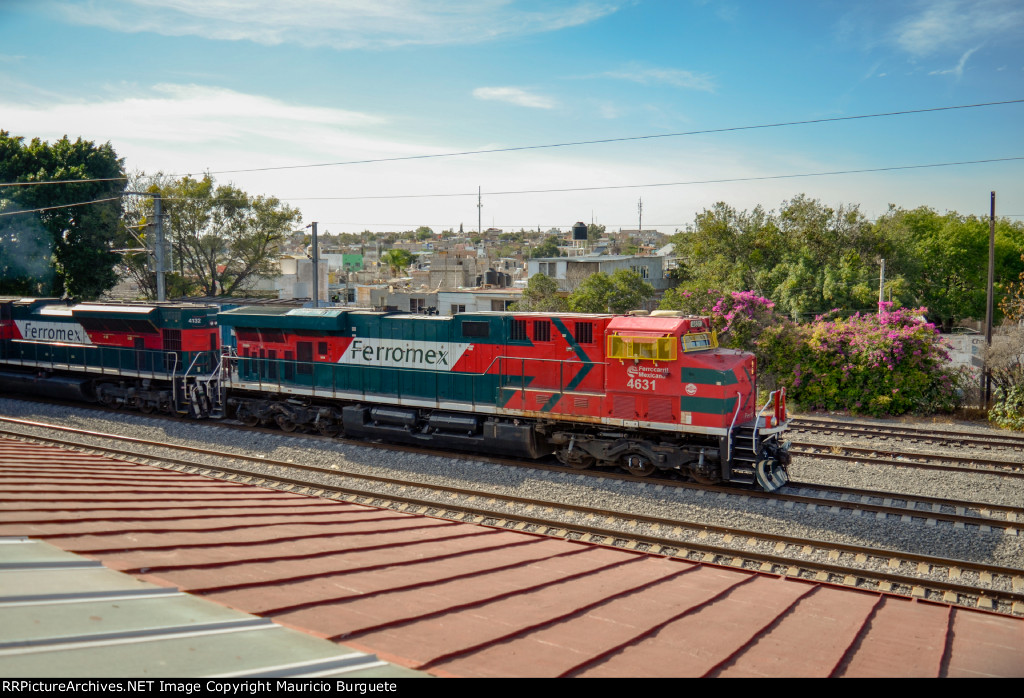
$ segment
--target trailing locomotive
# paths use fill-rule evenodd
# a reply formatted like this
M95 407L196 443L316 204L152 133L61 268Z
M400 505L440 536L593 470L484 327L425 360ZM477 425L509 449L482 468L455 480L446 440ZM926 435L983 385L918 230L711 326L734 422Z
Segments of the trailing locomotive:
M444 317L333 308L293 309L270 306L245 307L216 313L211 307L183 305L111 306L92 304L67 308L20 300L12 305L7 339L0 339L0 364L36 371L18 374L25 380L75 380L102 402L209 417L231 414L247 424L275 423L285 430L312 429L322 433L539 458L551 454L574 468L617 466L637 475L673 470L704 483L724 482L754 484L772 492L787 482L788 446L779 442L786 425L785 393L774 392L763 407L756 404L755 359L751 354L720 348L706 318L522 313L475 313ZM215 361L216 324L232 328L237 344ZM175 343L169 331L208 332ZM117 321L144 320L150 327L117 325ZM55 324L44 335L30 322ZM75 322L85 334L71 334Z
M22 299L0 298L0 375L0 390L28 391L60 398L94 400L112 407L126 406L148 413L156 410L189 415L198 418L222 415L220 345L217 335L216 307L191 304L125 305L94 303L71 305L50 299Z

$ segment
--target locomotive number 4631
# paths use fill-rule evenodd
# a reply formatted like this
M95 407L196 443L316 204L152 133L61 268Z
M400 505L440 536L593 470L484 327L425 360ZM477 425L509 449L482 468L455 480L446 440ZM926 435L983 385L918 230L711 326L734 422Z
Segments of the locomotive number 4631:
M630 378L627 382L627 387L639 390L644 390L655 391L657 382L656 380L636 378Z

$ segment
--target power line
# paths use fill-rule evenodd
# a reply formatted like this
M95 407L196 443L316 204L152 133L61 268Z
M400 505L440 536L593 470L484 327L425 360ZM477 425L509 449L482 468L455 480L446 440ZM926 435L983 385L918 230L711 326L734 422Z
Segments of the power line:
M323 163L216 171L208 174L226 174L362 164L454 157L470 155L487 154L590 145L700 135L740 131L857 120L955 110L1022 103L1024 99L1002 101L878 113L752 125L728 127L626 137L566 142L550 144L518 146L443 153Z
M928 113L1024 103L1024 99L1009 100L962 105L958 105L857 115L717 128L679 132L544 144L414 155L359 160L227 170L207 171L206 174L228 174L363 164L430 159L556 148L690 136L815 124ZM0 187L33 186L44 184L101 182L126 180L126 178L114 178L0 183ZM188 173L167 175L171 177L190 176L194 173Z
M10 216L31 213L43 212L53 210L88 205L115 201L119 201L121 197L108 198L67 204L57 205L33 209L29 209L9 212L0 212L0 216Z
M804 173L735 178L729 178L641 184L523 190L514 190L489 192L490 196L598 191L710 184L776 180L809 177L830 176L916 169L921 169L1024 160L1024 155L1011 157L914 165ZM340 201L355 200L383 200L425 198L441 198L477 196L479 192L466 192L464 193L448 193L330 197L274 197L281 201L332 200ZM92 201L7 213L0 213L0 216L14 215L110 201L116 199L102 199ZM194 201L196 197L164 197L163 201ZM247 199L229 199L233 201L247 201Z
M104 182L113 181L127 181L128 177L113 177L111 178L72 179L20 182L4 183L0 183L0 187L10 187L35 186L49 184L63 184L86 183Z
M901 166L843 170L821 172L730 178L655 183L543 189L497 191L487 193L490 196L577 192L582 191L595 191L695 185L704 184L730 183L839 175L955 166L1024 160L1024 156ZM294 201L308 201L317 200L334 201L412 199L419 198L443 198L477 196L479 192L461 192L455 193L405 194L327 197L275 197L281 200ZM192 199L186 197L165 197L165 201L187 201Z

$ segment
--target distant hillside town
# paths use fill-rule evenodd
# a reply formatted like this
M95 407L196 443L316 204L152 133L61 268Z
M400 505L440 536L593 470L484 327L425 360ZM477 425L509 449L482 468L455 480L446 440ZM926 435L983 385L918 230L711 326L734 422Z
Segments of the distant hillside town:
M387 233L333 234L327 231L317 236L317 297L321 306L344 306L446 315L462 312L503 311L520 300L530 277L540 273L556 281L558 294L567 298L587 278L598 273L611 275L620 270L631 270L654 288L655 294L644 304L655 309L664 291L675 283L667 276L677 264L669 237L655 230L623 230L608 233L603 226L578 223L570 228L509 232L496 228L468 232L449 230L437 233L425 226L413 231ZM234 297L313 305L314 254L309 230L295 233L280 242L275 266L278 273L255 277ZM107 295L111 298L137 298L142 291L126 278Z

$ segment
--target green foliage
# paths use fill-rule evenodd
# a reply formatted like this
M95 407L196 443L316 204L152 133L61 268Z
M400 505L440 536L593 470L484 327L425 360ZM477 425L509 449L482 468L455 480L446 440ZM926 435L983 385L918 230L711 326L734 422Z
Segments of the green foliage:
M986 311L986 296L989 237L989 222L973 216L962 216L954 212L941 215L929 208L922 207L911 211L892 209L875 224L885 238L892 240L895 253L893 263L908 280L900 293L903 304L927 306L930 319L948 332L958 320L967 317L984 318ZM1016 278L1024 269L1020 256L1024 240L1024 224L1003 219L996 222L995 239L997 296L1003 294L1008 280Z
M630 270L620 269L610 276L602 272L590 275L569 297L569 309L574 312L595 313L609 312L619 314L638 309L654 295L654 288L636 273Z
M762 388L775 389L777 382L777 365L787 366L792 364L787 357L794 340L796 325L775 311L774 303L750 291L721 294L713 289L699 295L683 289L669 289L663 298L659 308L679 310L687 314L710 317L712 325L718 336L720 346L752 352L757 356L758 376ZM771 329L767 337L765 331Z
M995 388L994 403L989 412L989 420L1001 427L1024 431L1024 326L1016 318L998 329L991 345L985 351L985 366L990 372Z
M167 294L196 287L204 296L229 295L242 290L258 276L277 274L278 243L301 222L301 212L283 204L276 197L253 196L231 185L218 185L208 174L204 178L157 179L146 191L161 194L163 211L166 216L165 232L171 244L177 278L169 281ZM148 196L136 213L142 224L153 219L153 199ZM146 288L152 288L152 275L137 269L135 275L146 277Z
M400 248L394 248L387 251L381 255L381 262L390 269L392 276L398 276L415 261L415 256L408 251Z
M534 274L529 280L520 300L510 306L510 310L524 312L547 312L552 313L565 312L569 309L567 299L558 295L558 283L553 279L543 274Z
M963 376L950 368L948 354L936 328L916 317L925 309L893 311L885 304L880 313L833 320L818 318L815 322L800 326L784 340L789 349L780 345L779 338L786 330L766 329L761 341L774 349L775 370L793 402L811 409L848 410L853 413L877 416L950 411L958 406Z
M672 237L677 252L688 271L681 288L698 294L712 288L727 291L752 290L776 303L776 309L797 320L809 319L834 307L851 313L876 307L881 259L886 263L885 293L900 307L928 307L930 320L948 329L963 317L984 317L988 224L982 220L953 213L941 215L926 207L909 211L893 208L872 225L855 206L830 207L800 194L782 205L777 212L766 212L761 208L740 212L721 202L699 214L693 227ZM1024 246L1024 223L1003 219L996 223L996 295L1005 291L1005 283L1024 270L1020 254Z
M1017 384L1005 388L1001 387L997 388L995 396L995 403L989 411L989 421L1003 428L1019 431L1024 431L1024 384Z
M563 255L558 248L560 241L559 237L553 235L548 237L545 241L535 247L533 251L530 255L531 258L536 258L557 257Z
M99 146L80 138L73 142L65 137L50 144L37 138L26 144L22 137L11 137L8 132L0 131L0 182L36 182L66 180L84 180L52 185L6 187L0 190L0 213L12 213L42 208L51 210L0 217L0 293L29 293L33 295L72 296L88 299L96 298L116 283L115 266L120 258L111 251L121 214L121 195L125 188L123 163L109 143ZM90 201L100 201L86 205L78 205Z

